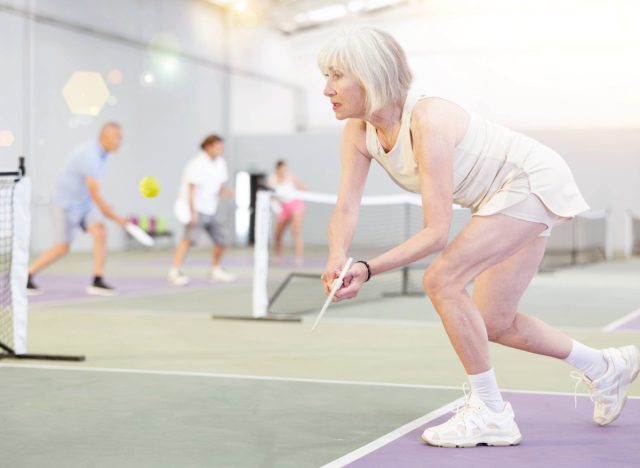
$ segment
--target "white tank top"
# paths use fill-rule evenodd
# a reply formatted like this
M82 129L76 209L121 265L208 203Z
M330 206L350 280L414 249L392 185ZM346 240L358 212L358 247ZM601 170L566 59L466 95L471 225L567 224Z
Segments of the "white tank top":
M560 216L571 217L589 208L576 185L570 170L562 158L552 150L531 138L470 113L469 127L465 135L455 148L453 158L454 187L453 192L453 202L471 209L473 214L488 215L496 213L523 200L532 193L536 194L551 211ZM409 191L420 193L420 182L417 163L413 153L410 129L412 112L416 103L427 96L416 93L408 93L401 117L401 125L395 146L387 153L380 143L374 126L366 121L366 144L370 157L376 160L399 186Z
M289 175L282 181L278 183L278 178L276 174L272 174L269 178L269 184L274 190L277 196L282 203L287 203L291 201L295 200L295 194L297 193L297 189L293 181L293 178Z

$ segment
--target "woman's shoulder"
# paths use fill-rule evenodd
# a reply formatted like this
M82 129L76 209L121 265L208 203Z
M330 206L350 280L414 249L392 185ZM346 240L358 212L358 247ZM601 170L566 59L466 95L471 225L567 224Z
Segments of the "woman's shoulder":
M358 119L349 119L346 123L342 135L343 142L348 143L356 147L361 152L364 154L368 154L366 147L367 124L364 120Z
M424 97L417 102L412 111L411 118L411 123L412 131L422 128L427 128L431 130L438 130L454 134L458 136L464 135L469 125L470 115L464 108L454 102L444 98L438 97Z
M343 133L345 134L350 133L348 134L353 135L364 134L366 131L366 122L361 119L348 119L345 125Z
M412 119L417 118L427 119L436 121L453 117L467 115L468 113L464 108L452 101L445 98L433 96L425 96L418 99L412 111Z

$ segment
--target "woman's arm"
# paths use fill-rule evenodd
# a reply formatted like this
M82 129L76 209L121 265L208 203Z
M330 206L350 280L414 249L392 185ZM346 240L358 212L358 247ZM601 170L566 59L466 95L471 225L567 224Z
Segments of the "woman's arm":
M341 170L339 190L336 206L330 219L328 233L329 253L325 271L322 277L325 287L325 291L329 292L331 283L341 269L347 258L347 251L351 243L359 215L360 202L370 165L370 159L366 152L365 137L365 125L363 121L357 120L349 120L346 125L340 143Z
M418 165L422 200L424 223L423 229L402 243L368 262L373 275L406 265L443 249L447 242L451 224L453 196L453 153L455 148L458 123L450 110L451 103L439 100L432 103L424 102L417 105L412 116L411 130L413 139L413 151ZM344 287L335 295L337 300L354 297L367 277L366 267L362 264L354 264L344 282Z
M307 191L308 189L306 185L299 179L294 175L292 173L291 177L295 188L300 191Z

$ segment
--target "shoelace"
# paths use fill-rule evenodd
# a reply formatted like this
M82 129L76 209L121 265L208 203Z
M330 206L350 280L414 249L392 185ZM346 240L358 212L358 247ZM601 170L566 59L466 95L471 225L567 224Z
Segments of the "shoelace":
M464 382L462 388L464 395L464 402L459 406L450 411L455 415L448 421L448 425L453 425L458 423L458 421L462 421L462 423L467 430L468 426L468 422L472 422L467 418L468 414L467 410L471 407L470 402L472 394L467 383ZM478 424L474 422L474 424Z
M605 395L605 392L615 387L615 383L606 389L600 389L595 386L592 380L591 380L584 374L580 372L576 371L571 371L569 376L577 381L574 388L574 408L577 408L577 397L578 387L580 383L584 383L589 390L589 397L591 401L595 403L597 399L603 399L601 400L611 401L615 400L615 397Z

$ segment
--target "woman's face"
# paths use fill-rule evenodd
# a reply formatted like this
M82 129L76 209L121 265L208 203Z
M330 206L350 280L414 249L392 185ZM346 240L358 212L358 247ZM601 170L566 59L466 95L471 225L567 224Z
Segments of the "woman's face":
M286 164L281 164L283 165L278 166L276 170L278 177L283 178L287 175L288 171L287 166Z
M364 90L358 80L350 73L335 69L330 69L326 76L326 84L324 90L324 95L330 98L336 118L339 120L350 118L363 118L365 113L365 95Z

